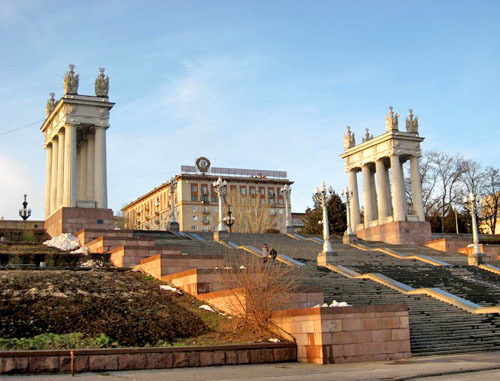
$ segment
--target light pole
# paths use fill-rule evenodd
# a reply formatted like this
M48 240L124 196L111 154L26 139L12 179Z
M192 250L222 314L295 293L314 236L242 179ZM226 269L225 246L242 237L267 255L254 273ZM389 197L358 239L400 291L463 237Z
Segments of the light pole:
M346 186L342 191L342 196L345 201L346 207L346 213L347 229L343 236L343 244L358 243L358 238L353 232L351 224L350 207L350 202L353 196L353 191Z
M213 182L213 186L218 196L218 215L219 217L217 231L214 232L214 240L224 240L224 241L228 240L228 233L226 225L224 224L223 211L223 199L227 191L227 181L219 177L218 180Z
M19 215L25 222L31 215L31 209L28 209L27 195L25 193L24 198L24 202L22 203L23 207L22 209L19 209Z
M326 182L322 182L320 188L316 187L314 191L315 197L322 207L323 215L323 252L318 253L317 260L317 266L325 266L329 263L333 262L334 251L330 242L329 225L327 209L327 204L333 193L333 189L330 185L327 190L325 183Z
M470 192L468 196L464 196L463 201L467 210L470 212L472 220L473 244L468 246L472 246L472 254L468 255L468 264L476 266L484 262L484 256L481 252L481 249L479 243L479 239L477 219L476 212L478 208L477 204L480 200L479 196L475 196L473 192Z
M280 189L283 194L285 202L285 212L286 232L289 233L294 233L294 232L291 215L291 201L290 196L292 188L289 184L286 184Z
M167 226L167 230L175 231L179 231L179 224L176 220L175 209L175 194L177 186L177 181L173 176L169 181L170 186L169 191L170 189L170 201L171 213L170 220Z
M229 228L229 232L231 232L231 227L234 225L235 221L235 217L232 216L232 212L230 208L230 206L228 203L228 208L227 215L228 216L224 217L224 222L227 226Z

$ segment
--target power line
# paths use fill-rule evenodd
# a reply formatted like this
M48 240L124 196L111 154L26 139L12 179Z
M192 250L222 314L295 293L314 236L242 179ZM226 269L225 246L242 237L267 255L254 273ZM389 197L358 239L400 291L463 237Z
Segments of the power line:
M3 135L18 131L19 130L39 124L45 120L41 120L27 125L25 125L21 127L6 131L2 132L0 132L0 136Z

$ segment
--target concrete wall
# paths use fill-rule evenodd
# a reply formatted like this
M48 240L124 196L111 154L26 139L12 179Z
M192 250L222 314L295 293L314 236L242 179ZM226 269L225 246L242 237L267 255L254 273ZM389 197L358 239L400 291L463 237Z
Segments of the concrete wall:
M380 241L391 244L414 245L418 245L430 240L431 238L431 228L429 222L412 222L408 221L404 222L400 222L396 221L364 229L356 230L355 234L361 239L369 241Z
M407 306L403 305L381 305L377 306L329 307L275 312L273 321L282 329L289 333L296 339L298 354L298 361L321 364L359 362L406 358L411 356L410 349L409 320Z
M62 233L70 233L75 234L80 230L85 228L94 229L112 230L114 225L113 220L113 211L110 209L75 208L64 208L59 209L51 215L45 220L45 229L50 236L53 237L60 235Z
M220 365L233 365L267 363L296 361L296 347L294 343L260 344L248 344L225 346L186 347L166 348L132 348L85 350L73 350L74 357L73 364L75 373L143 369L155 369ZM33 351L6 351L0 352L0 374L61 372L66 373L71 372L71 359L70 350L61 350L47 351L35 350Z

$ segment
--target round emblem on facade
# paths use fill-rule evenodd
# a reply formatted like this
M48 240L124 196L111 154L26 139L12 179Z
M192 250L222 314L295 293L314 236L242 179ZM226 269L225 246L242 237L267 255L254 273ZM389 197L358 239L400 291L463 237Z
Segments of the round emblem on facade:
M196 166L200 172L205 173L207 172L210 167L210 161L205 157L199 157L196 161Z

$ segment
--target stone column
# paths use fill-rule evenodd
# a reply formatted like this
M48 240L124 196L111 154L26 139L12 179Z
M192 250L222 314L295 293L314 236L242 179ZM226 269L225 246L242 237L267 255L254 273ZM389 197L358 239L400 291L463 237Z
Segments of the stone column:
M388 198L388 180L387 171L385 167L383 159L378 159L376 162L377 191L378 199L378 217L379 223L383 223L385 219L389 216L389 204L390 200Z
M357 173L355 169L351 169L349 172L349 188L353 193L350 207L351 213L351 222L353 230L356 230L356 226L360 223L360 215L359 196L357 180Z
M372 206L373 200L372 191L371 172L369 164L364 164L362 168L363 193L364 213L364 225L366 229L369 225L369 222L374 219L373 210L373 204Z
M46 218L50 215L51 211L50 199L51 189L52 161L52 145L48 144L46 148L46 179L45 202L45 216Z
M94 172L95 176L94 180L95 192L97 204L97 208L107 208L107 187L106 164L106 132L105 128L101 127L96 127L95 132L95 167Z
M370 180L371 186L372 206L372 213L374 221L376 219L378 215L377 196L375 180L375 174L370 167Z
M80 147L79 152L79 158L76 159L79 160L78 167L79 165L78 182L77 188L78 190L78 195L77 200L83 201L87 200L86 197L86 193L87 193L86 189L87 169L86 171L87 163L87 144L85 140L83 140Z
M404 168L404 162L401 161L401 173L403 188L403 194L404 200L403 204L404 208L404 213L405 219L407 218L408 214L408 204L406 194L406 186Z
M94 158L95 154L94 147L94 142L95 140L93 132L91 131L88 136L87 145L87 159L86 176L87 174L86 183L86 199L90 201L96 201L95 195L94 188Z
M58 169L57 192L57 204L56 208L62 207L63 205L64 174L64 158L65 142L64 144L65 138L64 131L59 131L58 136L59 141L58 150L58 157L61 158L58 162Z
M63 205L66 207L76 207L77 193L77 130L76 126L70 125L65 125L65 154L64 158L65 162L64 171L64 201Z
M404 213L405 196L404 181L400 159L398 155L391 155L390 160L391 164L392 180L393 191L392 193L394 214L393 212L394 221L405 221L406 217Z
M80 189L82 182L82 151L81 146L82 145L77 142L77 206L79 200L82 200L81 195L81 189Z
M50 202L50 209L52 214L57 208L57 195L58 173L58 140L53 136L52 143L52 160L51 164L52 168L51 173L51 181ZM62 158L61 159L62 162Z
M419 221L424 222L425 220L425 216L423 202L422 188L419 169L419 158L416 156L410 156L411 180L412 190L413 206L415 211L418 217Z

